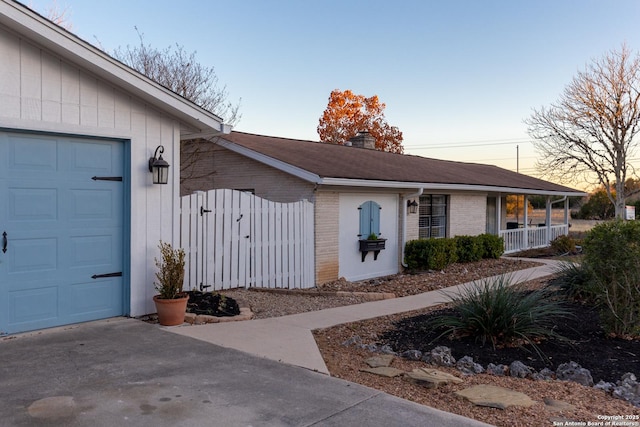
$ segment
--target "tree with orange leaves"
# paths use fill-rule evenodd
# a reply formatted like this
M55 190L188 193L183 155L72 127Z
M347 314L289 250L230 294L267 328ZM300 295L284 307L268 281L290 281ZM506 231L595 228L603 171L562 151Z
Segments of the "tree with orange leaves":
M375 138L377 150L403 154L402 138L402 133L398 128L387 123L383 112L386 106L384 103L380 103L377 95L367 98L362 95L356 95L350 90L341 91L337 89L331 92L328 105L319 121L318 133L322 142L336 144L344 144L351 138L361 131L367 131Z

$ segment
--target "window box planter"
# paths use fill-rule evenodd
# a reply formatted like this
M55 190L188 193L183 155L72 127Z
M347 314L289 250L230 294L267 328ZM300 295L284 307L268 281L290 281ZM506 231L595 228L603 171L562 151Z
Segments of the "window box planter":
M387 239L383 239L369 240L361 239L363 240L359 240L359 249L361 253L362 259L363 263L369 251L374 253L374 260L377 260L378 255L380 251L385 249L385 243Z

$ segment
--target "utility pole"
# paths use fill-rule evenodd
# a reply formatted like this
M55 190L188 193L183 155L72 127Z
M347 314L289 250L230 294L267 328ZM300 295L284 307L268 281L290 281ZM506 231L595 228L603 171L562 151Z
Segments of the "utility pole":
M519 195L516 194L516 223L519 223ZM519 173L519 145L516 146L517 158L517 173Z

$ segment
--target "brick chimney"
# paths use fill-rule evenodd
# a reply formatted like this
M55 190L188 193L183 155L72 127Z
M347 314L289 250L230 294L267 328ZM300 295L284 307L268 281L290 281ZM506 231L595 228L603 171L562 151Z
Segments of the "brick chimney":
M349 141L353 147L363 148L370 149L375 149L375 138L367 131L359 131L356 136L352 137Z

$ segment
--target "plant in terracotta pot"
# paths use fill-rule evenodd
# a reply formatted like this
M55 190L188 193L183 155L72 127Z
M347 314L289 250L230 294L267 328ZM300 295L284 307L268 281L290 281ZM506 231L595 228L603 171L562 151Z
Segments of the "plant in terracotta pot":
M155 289L159 292L153 298L157 311L159 323L165 326L175 326L183 323L188 299L188 295L183 292L183 288L185 269L185 253L183 249L174 249L171 244L160 241L159 247L161 254L161 259L156 258L155 263L158 270L154 283Z

